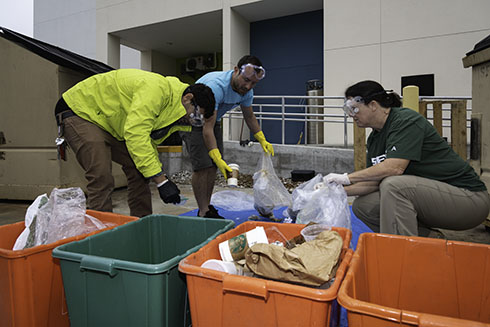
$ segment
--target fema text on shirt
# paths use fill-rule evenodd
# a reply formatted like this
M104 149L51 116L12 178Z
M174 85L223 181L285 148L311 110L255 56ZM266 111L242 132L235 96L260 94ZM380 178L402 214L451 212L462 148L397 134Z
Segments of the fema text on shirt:
M372 165L374 165L378 164L382 162L386 159L386 154L384 154L374 157L371 158Z
M373 165L375 165L382 162L387 158L386 153L391 152L396 152L396 146L392 146L391 149L386 149L385 154L380 155L376 157L371 158L371 161Z

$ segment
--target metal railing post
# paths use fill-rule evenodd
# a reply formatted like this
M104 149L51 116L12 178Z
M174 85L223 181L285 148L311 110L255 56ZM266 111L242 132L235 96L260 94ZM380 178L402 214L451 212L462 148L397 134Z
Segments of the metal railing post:
M303 136L305 140L304 144L307 145L308 143L308 124L307 119L305 119L304 122L304 131ZM306 115L307 111L308 111L307 106L305 103L304 111L305 115ZM305 118L308 117L306 116L305 116ZM306 101L305 102L306 104Z
M344 148L347 148L348 146L348 137L347 122L347 118L348 118L347 114L344 113Z
M263 129L262 126L262 115L263 111L262 109L262 105L259 105L259 109L260 117L259 125L261 130Z
M282 143L284 146L285 142L285 98L283 97L281 97L281 101L282 107L281 105L282 119Z

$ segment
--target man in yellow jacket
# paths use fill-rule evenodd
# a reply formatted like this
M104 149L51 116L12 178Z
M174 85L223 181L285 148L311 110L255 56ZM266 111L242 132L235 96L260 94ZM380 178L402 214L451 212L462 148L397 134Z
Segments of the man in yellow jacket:
M65 139L85 172L87 183L87 208L103 211L112 211L112 201L111 197L114 187L114 182L111 170L113 161L121 164L128 181L128 202L131 215L141 217L152 213L151 194L148 181L153 180L157 185L160 196L165 203L180 203L180 189L164 175L156 147L175 131L190 131L192 125L201 126L204 119L213 115L215 103L211 89L203 84L188 85L173 77L167 77L154 73L136 69L120 69L104 73L94 75L80 82L64 93L55 108L55 114L60 134L57 143L62 144Z

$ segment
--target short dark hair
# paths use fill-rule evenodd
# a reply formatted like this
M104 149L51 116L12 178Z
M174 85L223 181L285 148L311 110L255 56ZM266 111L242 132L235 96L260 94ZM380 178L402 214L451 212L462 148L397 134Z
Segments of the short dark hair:
M204 109L205 112L204 117L207 118L211 117L214 113L215 107L215 100L214 95L211 88L204 84L200 83L197 83L188 87L187 87L183 94L184 95L189 93L193 94L193 100L195 104Z
M262 64L260 60L256 57L252 55L244 55L238 62L237 67L240 68L244 65L249 64L249 63L258 66L262 66Z
M397 93L392 91L388 92L384 89L382 85L377 82L370 80L366 80L357 83L347 88L345 92L345 98L351 97L360 96L364 99L364 103L367 104L374 100L378 102L382 106L388 108L395 107L399 107L402 105L400 97Z

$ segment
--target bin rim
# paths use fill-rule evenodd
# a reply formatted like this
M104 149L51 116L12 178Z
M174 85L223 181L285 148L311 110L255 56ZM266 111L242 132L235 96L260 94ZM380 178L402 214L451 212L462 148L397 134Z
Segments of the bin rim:
M50 243L39 245L32 247L24 249L17 250L7 249L0 248L0 257L9 258L9 259L20 258L47 251L67 243L82 240L93 235L112 229L117 228L125 224L133 222L138 220L138 217L128 216L123 216L129 221L115 227L113 226L108 226L105 228L82 234L73 236ZM10 226L23 225L25 228L25 221L20 221L15 223L0 226L0 228ZM87 209L86 213L94 217L94 210ZM102 218L101 222L108 222L103 220Z
M113 269L124 270L147 274L159 274L164 273L177 266L180 261L191 254L196 251L216 237L230 229L235 225L234 221L226 219L223 222L227 221L223 227L211 235L205 240L199 244L172 258L163 262L154 264L142 263L94 255L71 252L64 249L68 246L68 244L64 244L57 247L52 251L52 256L55 258L67 260L69 261L80 262L85 258L96 260L104 263L104 265ZM90 239L95 238L103 237L109 233L116 233L122 225L111 229L72 243L77 243L88 242ZM216 219L210 218L200 218L183 216L169 215L165 214L166 217L171 217L179 219L202 221L204 220L213 221L217 221ZM141 224L146 220L156 216L161 216L158 214L152 214L126 224Z
M211 279L222 282L230 276L233 278L243 278L244 282L251 278L261 280L268 292L273 292L287 294L312 300L321 302L333 300L337 298L338 291L342 283L349 266L354 251L348 247L350 243L351 233L350 229L339 227L332 227L332 230L345 230L347 240L343 239L347 247L343 246L341 255L342 259L337 269L334 283L327 289L322 289L274 280L270 280L254 277L231 275L227 273L209 269L187 263L191 256L182 259L179 264L179 271L188 275ZM254 222L248 221L239 225L247 227L250 226L253 228L257 226L274 226L281 225L281 223L264 222L260 221ZM218 244L226 239L226 235L229 231L220 235L215 239L209 242L206 246L218 246ZM292 224L299 226L298 231L306 225L303 224ZM204 247L195 252L197 256L198 252L204 252Z
M390 306L377 304L355 299L348 294L347 290L353 282L354 278L354 270L360 263L361 257L360 252L363 247L363 244L367 238L379 237L395 239L402 239L410 242L417 241L421 241L425 243L444 243L449 246L450 244L482 247L489 248L489 245L476 243L450 240L429 238L416 236L406 236L381 233L364 233L359 236L356 250L353 254L348 270L340 286L337 299L338 303L348 311L398 323L406 323L421 326L445 326L450 322L455 326L472 326L479 327L488 326L488 324L476 321L427 313L395 308ZM430 325L423 322L428 319L430 320Z

